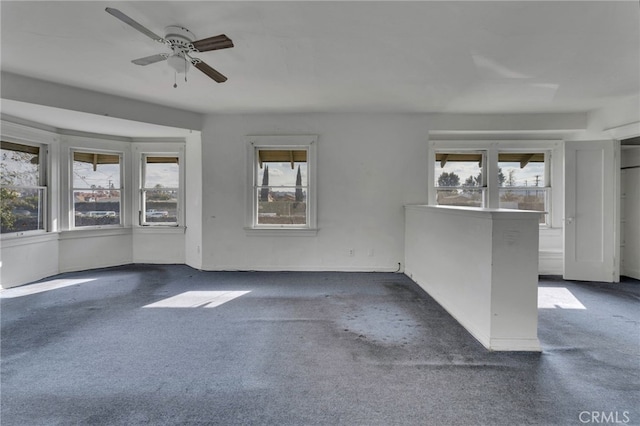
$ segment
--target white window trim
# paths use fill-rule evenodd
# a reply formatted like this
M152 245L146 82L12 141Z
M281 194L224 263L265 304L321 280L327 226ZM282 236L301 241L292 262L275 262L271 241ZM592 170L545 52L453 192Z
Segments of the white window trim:
M135 167L133 187L138 189L135 192L133 205L137 207L134 212L135 217L133 223L135 228L152 228L158 230L165 228L185 228L185 163L185 142L179 142L172 143L164 142L137 142L132 144L135 160ZM144 169L144 159L148 156L158 156L177 157L179 164L178 212L177 223L161 223L147 222L143 221L142 200Z
M498 165L498 152L545 152L545 180L547 191L547 201L548 213L546 223L539 226L544 227L553 227L558 220L557 218L560 213L554 211L553 201L555 196L553 192L553 186L559 182L554 182L553 171L555 167L552 163L553 156L556 151L561 149L563 142L558 140L475 140L430 140L428 150L428 174L427 178L428 190L428 204L436 206L436 193L437 189L435 179L435 158L436 152L448 151L452 152L467 151L485 151L486 171L486 175L483 179L486 186L485 208L499 208Z
M57 134L53 132L5 120L1 120L0 125L2 140L16 143L41 147L41 158L40 160L42 177L45 189L45 196L43 208L45 217L45 230L39 230L27 231L16 233L7 233L0 236L1 240L19 238L39 238L46 234L58 231L58 215L59 203L58 198L52 196L58 189L58 150L59 138Z
M109 229L122 228L127 224L126 215L126 204L125 165L126 158L125 151L113 150L99 148L78 146L69 147L68 188L68 194L67 198L68 206L68 229L75 231L102 229ZM114 155L120 156L120 187L118 188L120 192L120 223L108 225L86 226L75 226L75 211L74 194L75 188L73 184L73 173L74 153L79 152Z
M3 238L30 236L42 234L49 232L49 191L48 178L49 174L48 159L48 145L42 143L32 142L28 142L9 137L2 137L2 141L10 142L26 146L34 147L39 149L38 154L38 185L26 186L20 185L16 186L8 185L4 187L15 188L22 188L35 189L42 192L42 199L41 201L43 229L30 230L24 231L10 232L2 234Z
M432 167L435 167L435 159L437 153L462 154L480 154L482 159L481 173L482 181L479 186L473 187L467 187L462 184L456 187L442 187L436 185L435 174L435 170L431 169L431 179L433 179L433 189L434 194L433 205L437 205L436 198L437 200L437 190L451 188L459 189L468 188L481 191L482 199L482 206L483 208L487 206L488 188L488 183L487 174L488 170L487 166L488 160L487 162L488 152L484 149L446 149L434 149L431 158L433 159L432 163Z
M246 137L246 178L245 229L247 235L260 236L314 236L317 232L317 157L316 153L317 135L282 135L266 136L257 135ZM307 197L308 223L302 226L257 225L257 200L254 194L255 173L256 151L260 148L270 149L283 148L289 150L297 148L306 149L308 153L307 163L308 191Z

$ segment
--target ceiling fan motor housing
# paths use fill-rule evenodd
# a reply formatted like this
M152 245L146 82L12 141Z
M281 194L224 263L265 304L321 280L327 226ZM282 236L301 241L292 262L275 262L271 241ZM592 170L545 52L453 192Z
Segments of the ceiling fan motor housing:
M196 38L194 34L190 31L184 27L175 25L165 27L165 38L170 44L170 46L175 53L182 53L194 51L194 48L192 43Z

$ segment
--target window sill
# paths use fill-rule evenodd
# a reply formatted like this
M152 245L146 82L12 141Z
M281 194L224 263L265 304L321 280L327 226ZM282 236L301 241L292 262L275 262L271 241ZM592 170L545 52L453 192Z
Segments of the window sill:
M267 236L271 237L292 236L298 237L307 236L316 236L319 228L259 228L245 227L244 229L247 236Z
M112 236L123 235L131 235L131 227L105 227L101 228L91 227L84 228L86 229L77 228L70 230L60 231L60 240L83 238L88 238Z
M133 228L133 233L136 234L184 234L186 231L186 227L182 226L170 225L146 225L142 226L137 226Z
M43 242L54 241L58 240L58 233L54 232L38 231L24 231L20 232L15 232L3 234L1 238L3 248L5 248L22 245L34 244Z

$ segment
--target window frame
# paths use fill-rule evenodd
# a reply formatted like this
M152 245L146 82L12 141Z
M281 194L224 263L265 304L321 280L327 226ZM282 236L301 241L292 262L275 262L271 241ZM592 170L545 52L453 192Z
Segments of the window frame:
M246 136L246 167L247 171L246 182L245 231L250 235L271 235L312 236L317 234L317 161L316 156L317 135L280 135L278 136ZM261 186L258 182L259 177L256 172L258 159L257 152L261 150L276 150L279 149L291 151L304 149L307 153L307 185L306 210L307 219L305 225L263 224L258 224L258 194L257 187Z
M124 227L126 223L126 195L125 191L126 187L125 182L126 177L125 172L125 153L122 151L103 149L86 146L69 147L68 190L68 213L69 217L68 228L70 230L114 229ZM75 221L75 205L74 192L77 190L83 190L88 188L76 188L74 185L74 154L78 152L92 154L117 155L119 158L119 181L120 185L118 189L120 193L119 211L118 214L119 222L116 224L106 224L82 226L76 226Z
M498 160L496 164L499 170L500 159L499 158L500 154L522 153L531 154L544 154L544 181L545 185L540 187L534 186L513 186L509 187L504 185L503 186L497 185L498 208L500 204L500 192L506 188L510 190L525 191L529 190L544 191L544 202L546 214L543 217L545 221L540 223L541 226L549 226L552 212L551 163L551 158L552 154L550 150L538 149L520 149L504 148L500 147L498 150Z
M456 150L448 149L438 149L434 151L433 162L433 174L435 198L435 204L438 205L437 200L437 194L439 190L450 190L463 191L466 189L477 190L481 191L481 204L480 208L484 208L487 204L488 189L487 178L487 154L486 150L478 149L460 149ZM481 165L480 170L482 181L479 186L469 186L461 184L457 186L439 186L436 178L435 177L437 158L438 154L453 155L481 155L480 159Z
M148 149L144 149L139 153L138 162L138 166L140 170L139 176L138 193L138 226L158 228L167 227L184 227L184 175L185 177L183 149L172 151L157 151ZM176 222L150 222L146 221L146 209L144 193L152 188L145 188L145 183L147 160L150 157L159 157L176 158L179 166L178 173L178 188L169 188L177 190Z
M544 228L552 228L558 221L557 216L562 213L555 211L553 201L555 196L553 192L554 178L554 172L558 168L553 156L558 152L561 154L562 141L558 140L453 140L444 139L429 141L428 166L428 204L437 206L437 188L435 179L436 153L449 152L476 152L481 151L485 152L485 166L482 170L487 172L483 177L486 187L485 203L483 208L498 209L500 202L500 187L498 181L499 153L543 153L545 157L545 187L538 187L545 190L546 197L545 216L545 221L539 224Z
M42 219L37 221L42 224L42 228L30 230L20 230L3 233L0 234L2 237L13 236L25 236L43 234L50 231L49 224L49 212L50 208L49 201L49 190L48 179L49 175L48 166L48 145L42 143L17 140L13 138L2 136L2 142L10 144L36 148L38 149L38 178L37 176L38 185L0 185L4 188L25 189L35 190L41 193L40 206L41 215Z

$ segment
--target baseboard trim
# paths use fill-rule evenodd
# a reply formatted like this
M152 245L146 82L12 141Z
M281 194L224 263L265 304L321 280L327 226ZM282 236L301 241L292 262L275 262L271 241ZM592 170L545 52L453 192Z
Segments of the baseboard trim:
M397 268L399 267L377 267L373 268L361 267L321 267L299 266L258 266L252 267L228 265L203 265L201 269L204 271L229 271L250 272L254 271L267 272L382 272L386 273L391 272L403 272Z

